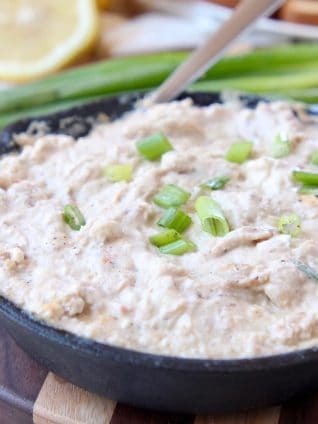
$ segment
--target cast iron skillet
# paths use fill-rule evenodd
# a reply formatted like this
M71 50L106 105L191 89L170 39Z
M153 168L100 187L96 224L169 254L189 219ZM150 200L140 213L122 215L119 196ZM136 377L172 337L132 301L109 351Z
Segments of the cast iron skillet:
M195 413L202 412L237 410L258 407L282 402L291 397L311 391L318 387L318 347L275 356L252 359L228 360L210 360L186 359L148 354L97 343L50 327L33 319L4 298L0 298L0 323L5 327L20 346L35 359L54 372L77 385L110 398L129 404L153 409ZM105 112L113 119L131 108L138 95L131 95L114 98L109 98L65 112L44 117L45 122L51 132L85 135L90 129L93 122L86 117L95 117L101 112ZM1 154L17 149L12 142L12 135L26 130L32 120L22 120L6 128L0 136ZM190 95L196 104L205 105L220 101L219 97L214 94L195 93ZM258 100L246 98L247 106L254 107Z

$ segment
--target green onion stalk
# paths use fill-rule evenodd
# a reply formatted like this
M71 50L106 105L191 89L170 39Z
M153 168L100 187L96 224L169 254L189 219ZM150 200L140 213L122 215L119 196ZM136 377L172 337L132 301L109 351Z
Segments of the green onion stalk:
M160 219L157 224L162 227L167 228L173 229L180 233L184 232L187 228L191 225L192 221L191 217L183 211L179 209L175 208L169 208Z
M301 171L295 170L292 174L292 179L296 182L301 183L306 185L317 186L318 186L318 173L309 172L305 171Z
M196 246L192 241L185 239L181 239L172 243L159 247L160 252L164 254L177 255L182 255L186 253L190 253L195 251L197 247Z
M185 52L172 52L113 59L83 66L65 71L45 79L5 90L1 93L0 102L0 129L19 119L30 117L36 117L66 109L73 106L78 106L106 96L138 90L151 90L163 82L189 54ZM221 91L231 89L264 95L276 98L287 98L311 102L318 102L318 43L303 43L292 45L284 45L272 48L261 49L253 52L224 58L207 72L199 81L188 88L193 91Z
M172 229L166 229L161 232L150 237L149 238L150 243L157 247L165 246L166 245L174 242L181 239L180 235L176 230Z
M160 207L165 208L178 207L184 205L188 201L190 197L190 193L187 192L181 188L173 184L168 184L161 189L154 197L153 200L156 205Z
M207 196L201 196L196 199L195 204L195 208L199 217L203 231L217 237L222 237L226 235L230 230L228 222L223 213L219 204L211 198Z
M161 133L157 133L148 137L138 140L136 144L136 147L139 153L146 159L150 161L154 161L160 159L163 154L169 151L174 150L170 142L165 135Z

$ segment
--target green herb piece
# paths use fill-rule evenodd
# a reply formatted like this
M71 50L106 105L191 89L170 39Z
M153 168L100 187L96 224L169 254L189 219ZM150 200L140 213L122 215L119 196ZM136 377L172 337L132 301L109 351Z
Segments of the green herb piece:
M115 164L107 166L106 166L103 171L104 176L111 182L128 181L130 181L132 177L133 169L134 168L130 165Z
M201 188L215 190L219 190L223 188L230 180L230 177L228 176L219 176L221 177L216 177L207 181L206 183L201 184Z
M136 146L138 151L144 158L148 160L153 161L160 159L163 154L169 151L173 150L173 148L169 141L165 135L161 133L158 133L151 136L142 139L136 142Z
M163 208L178 207L186 203L190 197L190 193L186 192L181 188L172 184L170 184L165 186L155 195L153 200L155 204Z
M195 208L197 212L201 222L202 229L206 232L218 237L222 237L227 234L230 230L229 225L223 213L219 204L209 197L207 196L201 196L197 198L195 204Z
M174 242L180 239L181 238L180 234L176 231L172 229L167 229L155 235L154 235L149 238L150 243L157 247L165 246L166 245Z
M290 140L278 134L272 142L271 147L271 156L278 159L287 156L291 151L291 144Z
M246 141L247 142L240 142L232 144L232 145L229 149L225 157L229 162L237 163L240 164L244 162L248 159L250 158L252 152L253 144L254 143L250 142Z
M160 219L157 224L162 227L167 228L173 229L180 233L184 232L191 224L192 220L190 216L181 210L176 208L169 208Z
M293 171L292 176L293 180L296 182L298 182L307 185L318 186L318 173L315 173L303 171Z
M87 223L86 222L82 214L76 205L69 204L64 207L63 214L63 220L69 225L71 229L78 231L83 226Z
M295 213L291 213L291 214L280 217L278 221L278 229L280 233L289 235L292 237L296 237L300 234L301 230L301 222L299 217Z
M197 247L196 246L192 241L184 239L181 239L176 241L169 244L163 246L159 248L160 252L164 254L177 255L182 255L186 253L194 252L195 251Z

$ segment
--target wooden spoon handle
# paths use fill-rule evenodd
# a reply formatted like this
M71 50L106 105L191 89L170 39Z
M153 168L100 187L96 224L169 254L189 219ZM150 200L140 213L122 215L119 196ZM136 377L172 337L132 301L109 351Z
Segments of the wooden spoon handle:
M284 2L281 0L243 0L234 11L230 19L225 22L217 32L208 37L201 47L194 51L188 59L160 86L158 90L153 93L150 98L151 102L161 102L168 101L176 96L182 91L192 82L199 78L210 66L218 61L223 56L224 52L240 34L250 28L257 18L273 12L277 7Z

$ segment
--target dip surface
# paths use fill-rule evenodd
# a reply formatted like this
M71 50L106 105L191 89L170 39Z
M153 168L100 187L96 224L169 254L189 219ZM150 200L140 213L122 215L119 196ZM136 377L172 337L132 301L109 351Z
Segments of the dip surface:
M237 104L215 105L204 108L193 106L190 100L149 107L143 111L136 111L114 122L97 125L90 135L76 141L68 136L19 137L19 142L24 145L21 153L4 157L0 162L0 293L37 318L55 327L102 342L148 352L186 357L217 358L250 357L284 352L317 344L318 326L318 284L294 265L297 260L318 271L318 236L317 229L318 199L311 195L300 195L290 175L296 167L318 173L318 166L310 164L310 157L317 148L318 126L301 123L287 103L259 104L255 110L248 110ZM180 256L165 255L149 243L149 236L160 232L156 224L164 211L153 203L153 196L167 184L175 184L192 194L184 209L194 221L185 235L197 245L197 251ZM203 194L218 202L232 230L224 237L215 237L203 231L194 207L195 198ZM144 161L136 149L136 140L160 132L165 133L174 148L155 162ZM244 140L253 142L252 158L241 164L230 163L224 157L231 144ZM130 182L109 182L103 174L103 167L116 163L133 165L133 176ZM61 219L65 204L76 204L87 222L78 232L73 230ZM301 221L301 233L296 237L278 233L277 222L280 216L296 213ZM292 152L279 160L271 157L271 144L277 135L289 138ZM199 189L201 184L219 175L230 175L230 180L221 190L213 191Z

